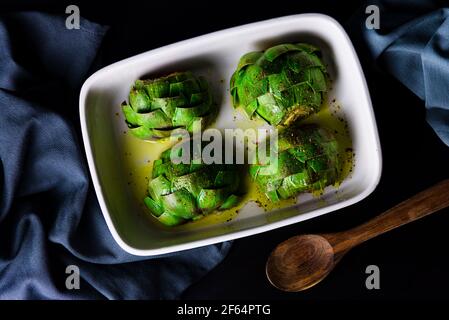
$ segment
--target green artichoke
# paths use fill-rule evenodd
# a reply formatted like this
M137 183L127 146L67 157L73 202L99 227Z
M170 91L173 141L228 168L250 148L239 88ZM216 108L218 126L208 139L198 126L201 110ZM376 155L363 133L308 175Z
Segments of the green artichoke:
M189 165L181 163L177 164L171 161L170 155L172 148L163 152L158 160L155 160L153 165L152 178L149 182L148 189L148 195L144 200L146 205L154 216L162 223L169 226L177 225L190 220L195 220L215 210L226 210L238 204L239 198L236 194L240 183L239 174L236 170L236 166L221 164L194 164L192 161ZM183 148L179 148L176 152L182 153Z
M261 165L259 160L255 164L250 166L250 174L252 178L271 201L275 202L281 199L287 199L295 196L301 192L309 191L322 190L326 186L336 182L339 176L338 144L332 134L324 128L314 125L307 125L302 127L292 126L280 132L278 138L277 165ZM260 170L264 167L264 171Z
M152 80L137 80L129 93L129 103L122 104L122 109L129 128L133 135L141 139L169 137L173 130L178 128L182 128L192 132L192 126L193 122L198 120L202 121L202 125L207 126L215 115L217 107L214 103L207 83L205 79L201 77L196 77L190 72L182 72L180 73L174 73L164 77Z
M263 52L250 52L241 57L237 69L232 76L230 83L230 88L234 107L242 107L250 118L257 115L272 125L289 125L298 119L302 119L320 110L324 94L327 90L326 69L319 57L319 49L309 44L299 43L297 44L283 44L272 47Z

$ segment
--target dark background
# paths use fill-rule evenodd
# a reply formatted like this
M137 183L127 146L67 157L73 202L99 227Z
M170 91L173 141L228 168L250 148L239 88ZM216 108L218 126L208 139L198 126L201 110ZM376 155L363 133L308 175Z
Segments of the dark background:
M388 74L378 68L366 52L362 44L353 38L362 63L371 94L382 146L383 158L383 171L381 181L375 192L360 203L336 212L298 224L235 241L230 253L224 262L184 293L183 298L190 299L295 299L299 300L372 299L448 299L449 277L449 255L447 247L447 231L449 223L449 209L445 210L365 243L349 253L326 280L313 288L301 293L284 293L273 288L266 279L264 269L267 256L278 243L294 235L307 233L340 231L357 225L380 213L421 190L449 176L449 148L442 143L425 121L424 103ZM119 3L96 1L5 1L0 6L0 11L19 10L37 10L63 14L68 3L79 5L82 16L95 22L111 26L102 46L101 61L103 65L167 44L229 27L280 16L308 12L318 12L330 15L343 24L349 33L353 32L347 23L356 11L365 10L360 1L325 1L317 0L261 2L215 1L204 2L192 1L175 2L171 1L123 1ZM370 290L365 289L365 268L371 264L379 265L381 274L381 290Z

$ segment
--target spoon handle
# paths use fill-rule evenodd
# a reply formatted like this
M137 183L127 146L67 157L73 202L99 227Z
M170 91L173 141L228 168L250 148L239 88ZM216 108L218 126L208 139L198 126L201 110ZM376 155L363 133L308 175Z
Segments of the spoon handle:
M449 179L442 181L404 201L369 221L350 230L338 233L333 237L334 247L335 253L345 251L363 242L393 229L426 216L449 206Z

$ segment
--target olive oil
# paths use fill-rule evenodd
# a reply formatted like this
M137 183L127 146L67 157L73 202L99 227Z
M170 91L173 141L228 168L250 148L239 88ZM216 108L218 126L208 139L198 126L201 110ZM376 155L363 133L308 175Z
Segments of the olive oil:
M124 141L123 146L124 150L125 168L128 174L128 184L135 200L140 203L144 211L148 213L148 219L154 219L149 211L145 206L143 202L144 197L147 196L147 187L151 174L154 160L158 159L161 153L175 144L176 142L169 139L157 142L141 140L134 137L128 131L124 135ZM315 123L325 127L332 131L338 142L339 149L340 173L338 181L333 185L337 190L341 182L351 174L354 163L354 155L352 149L352 142L350 132L339 105L334 101L329 104L325 104L319 112L307 118L301 123ZM270 211L294 205L298 200L295 198L284 200L274 203L269 200L258 188L256 184L251 182L248 171L242 174L245 189L242 193L241 200L237 206L227 210L214 212L202 218L183 225L174 227L178 230L186 230L218 223L228 222L235 218L243 207L250 202L254 202L259 207L266 211ZM260 122L249 120L238 120L234 116L234 121L237 127L242 129L257 128L261 126ZM314 196L318 197L322 194L323 190L318 190L313 192Z

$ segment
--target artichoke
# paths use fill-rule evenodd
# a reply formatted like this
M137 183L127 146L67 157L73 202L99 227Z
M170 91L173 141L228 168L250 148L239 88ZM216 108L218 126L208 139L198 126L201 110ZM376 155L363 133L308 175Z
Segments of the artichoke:
M259 186L269 199L274 202L296 196L300 192L320 190L329 185L337 181L339 174L338 144L332 134L324 128L314 125L306 125L302 127L292 126L280 132L278 138L277 165L261 165L260 161L250 166L250 174L252 178ZM264 171L260 170L265 167Z
M196 77L190 72L183 72L179 73L174 73L164 77L152 80L136 80L129 94L129 103L122 104L122 109L129 128L133 135L141 139L169 137L174 129L182 128L192 132L192 126L194 121L200 120L205 127L216 114L216 105L213 103L211 94L205 79L201 77Z
M168 226L178 225L189 220L195 220L215 210L225 210L230 208L238 203L239 198L236 194L239 187L239 174L236 170L236 166L221 164L196 164L192 162L188 164L181 163L177 164L171 161L170 155L173 148L163 152L158 160L154 160L152 175L148 185L148 195L144 200L146 205L153 215L162 223ZM183 148L179 148L177 152L182 153Z
M230 82L230 88L234 107L242 107L250 118L256 116L260 117L272 125L288 125L297 120L302 119L320 110L324 94L327 90L326 69L319 57L319 49L309 44L299 43L297 44L283 44L272 47L263 52L251 52L242 56Z

